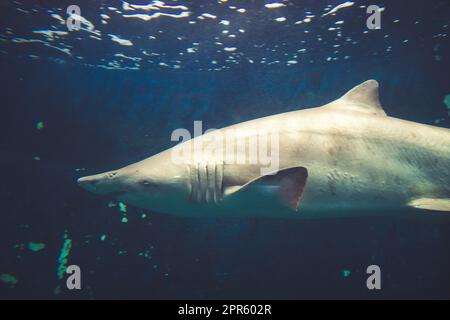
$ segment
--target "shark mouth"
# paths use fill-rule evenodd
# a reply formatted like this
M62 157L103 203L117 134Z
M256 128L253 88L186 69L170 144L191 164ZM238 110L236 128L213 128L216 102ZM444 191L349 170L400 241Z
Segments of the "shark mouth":
M118 191L114 192L107 194L107 196L117 198L126 194L128 192L124 191Z

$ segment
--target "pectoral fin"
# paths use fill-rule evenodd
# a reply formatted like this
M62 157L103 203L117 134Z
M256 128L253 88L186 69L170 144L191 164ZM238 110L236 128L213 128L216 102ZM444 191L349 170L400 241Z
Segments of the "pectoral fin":
M273 174L268 174L257 178L241 186L234 186L226 188L224 195L225 197L232 196L247 196L248 198L261 197L267 196L271 197L275 196L282 204L289 207L294 210L297 210L299 203L305 187L308 175L307 169L303 167L292 167L290 168L282 169Z
M420 198L412 200L408 204L408 206L419 209L421 209L439 211L449 211L450 213L450 199L444 198L445 199L439 198Z

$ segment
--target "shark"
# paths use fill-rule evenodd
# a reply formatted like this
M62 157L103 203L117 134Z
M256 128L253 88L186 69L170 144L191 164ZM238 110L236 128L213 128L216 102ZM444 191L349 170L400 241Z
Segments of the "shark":
M201 148L187 148L185 152L200 153L202 157L190 157L186 163L174 161L173 152L190 143L206 142L215 132L207 132L141 161L119 169L79 178L78 183L82 188L100 195L111 197L128 204L156 212L188 217L250 217L258 216L299 219L306 218L348 217L410 213L444 213L450 211L450 130L387 116L379 100L379 83L375 80L368 80L350 90L338 99L320 107L298 110L255 119L230 126L223 129L238 129L246 134L235 138L240 141L256 136L259 128L269 128L277 133L277 167L272 171L263 173L262 163L237 163L225 157L215 157ZM218 154L226 152L227 143L223 143ZM241 155L248 156L249 150L240 148Z

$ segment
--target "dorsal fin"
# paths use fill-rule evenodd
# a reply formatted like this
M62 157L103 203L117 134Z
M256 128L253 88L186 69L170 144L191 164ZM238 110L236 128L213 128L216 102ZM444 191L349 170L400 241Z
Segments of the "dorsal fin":
M335 108L339 108L345 110L351 110L373 114L373 115L386 116L386 114L381 105L379 99L379 92L378 90L379 86L377 80L368 80L359 85L355 87L349 91L339 99L331 103L329 107Z

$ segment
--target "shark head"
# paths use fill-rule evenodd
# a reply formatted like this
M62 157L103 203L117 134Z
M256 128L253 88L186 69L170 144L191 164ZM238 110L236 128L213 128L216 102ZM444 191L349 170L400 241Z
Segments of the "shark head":
M77 181L80 186L88 191L101 195L116 199L146 209L167 211L165 210L174 206L181 206L188 202L189 194L186 171L183 166L179 166L167 160L164 154L159 154L142 161L119 169L79 178Z

